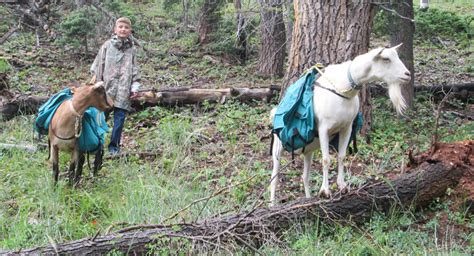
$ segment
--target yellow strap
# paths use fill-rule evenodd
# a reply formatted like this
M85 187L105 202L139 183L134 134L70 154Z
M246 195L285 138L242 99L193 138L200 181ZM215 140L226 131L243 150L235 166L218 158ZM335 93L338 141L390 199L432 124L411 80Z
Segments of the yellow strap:
M323 71L321 69L325 68L324 67L324 65L320 63L318 63L314 65L307 70L306 71L305 73L310 72L313 68L317 70L321 76L322 77L328 81L334 88L338 93L344 93L349 91L353 89L352 88L348 88L350 89L340 91L335 85L328 77L324 75Z
M317 70L320 74L322 74L324 73L320 70L323 69L324 69L324 65L321 63L317 63L311 67L308 69L307 69L305 73L306 73L310 72L313 68Z

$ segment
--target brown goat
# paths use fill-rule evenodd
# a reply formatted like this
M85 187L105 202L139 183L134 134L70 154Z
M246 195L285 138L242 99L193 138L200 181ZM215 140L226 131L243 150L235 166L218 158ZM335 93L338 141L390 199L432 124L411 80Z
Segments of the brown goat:
M91 106L103 111L108 109L113 106L113 102L107 96L103 82L99 82L91 86L82 86L78 88L71 88L73 95L72 99L64 101L57 109L51 121L49 128L49 145L50 155L53 167L53 175L54 183L57 184L59 173L59 150L71 152L71 158L69 168L69 183L76 185L79 183L84 162L84 153L80 151L79 146L78 139L80 135L82 127L82 117L87 108Z

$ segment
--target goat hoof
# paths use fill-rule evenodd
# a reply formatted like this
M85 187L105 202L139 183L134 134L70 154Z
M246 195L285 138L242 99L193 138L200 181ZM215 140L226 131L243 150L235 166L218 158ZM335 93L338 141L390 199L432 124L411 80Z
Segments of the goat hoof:
M345 194L349 192L350 190L350 186L346 185L344 186L339 188L340 192L343 194Z
M331 196L331 192L329 190L325 190L323 189L319 191L319 196L325 198L330 198Z
M338 187L340 192L344 194L345 193L349 192L350 188L347 184L346 182L341 182L343 183L338 183Z

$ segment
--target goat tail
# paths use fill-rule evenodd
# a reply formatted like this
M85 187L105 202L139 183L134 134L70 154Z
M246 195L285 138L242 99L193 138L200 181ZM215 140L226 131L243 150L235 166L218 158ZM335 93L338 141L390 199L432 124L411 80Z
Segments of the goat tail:
M269 122L270 120L270 125L273 125L273 122L277 109L276 107L272 109L270 113L270 117Z
M277 108L276 107L271 110L270 115L269 123L271 128L271 135L270 133L271 139L269 153L269 155L272 155L273 151L274 138L275 134L273 130L273 122L276 112Z

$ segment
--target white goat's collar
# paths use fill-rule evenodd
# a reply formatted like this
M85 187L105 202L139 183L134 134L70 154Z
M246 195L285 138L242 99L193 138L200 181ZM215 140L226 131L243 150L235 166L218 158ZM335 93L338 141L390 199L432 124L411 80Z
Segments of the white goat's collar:
M79 114L74 107L72 103L72 98L70 101L69 99L69 104L70 108L75 116L80 117L78 118L82 118L82 115Z
M347 76L350 83L351 88L354 90L360 90L362 87L362 85L356 83L353 78L350 71L351 66L352 62L353 61L351 61L348 68L347 72Z
M352 86L353 82L355 85L361 87L355 83L351 76L349 71L350 67L350 65L349 64L348 75L349 81L351 82L351 86L349 89L341 90L333 83L331 79L330 79L326 76L324 74L318 67L317 65L316 65L311 68L315 68L323 78L324 78L331 84L334 89L334 90L327 88L323 86L318 83L316 83L316 86L323 88L330 91L343 98L348 99L350 99L348 97L343 94L353 90L358 90L361 88L354 87Z

